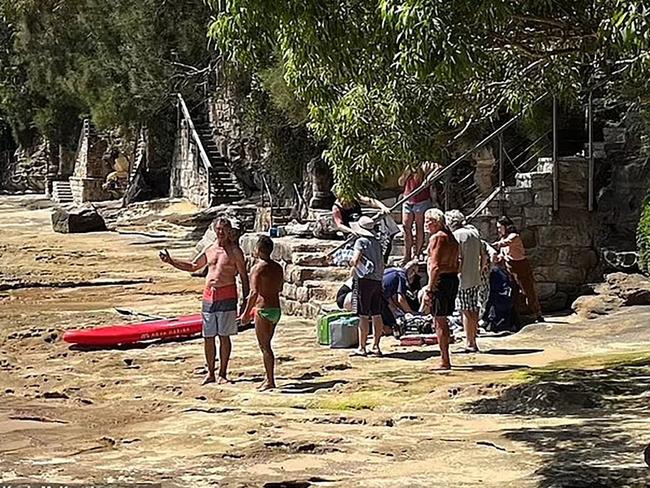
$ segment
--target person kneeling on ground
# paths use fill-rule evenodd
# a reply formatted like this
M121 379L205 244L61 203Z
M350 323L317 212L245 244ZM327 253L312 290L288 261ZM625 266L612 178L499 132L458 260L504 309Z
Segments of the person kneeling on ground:
M383 278L383 293L388 309L386 314L382 314L384 318L384 324L392 327L396 325L396 319L408 313L413 314L414 310L409 301L409 297L416 281L419 264L417 259L409 261L404 267L387 268L384 273Z
M450 332L447 317L453 313L459 284L458 276L459 268L459 246L453 234L446 226L444 213L438 209L429 209L425 214L425 223L431 235L428 248L428 259L427 266L429 277L429 282L425 296L425 308L434 317L438 342L441 354L441 363L439 369L446 370L451 369L449 350Z
M253 318L258 343L263 355L263 359L266 376L266 381L259 387L260 391L276 388L274 373L274 354L272 350L271 343L274 334L275 328L281 317L280 300L279 295L282 290L284 281L283 270L281 266L270 257L273 250L273 242L269 236L259 236L256 247L256 256L258 260L251 270L251 290L246 307L240 318L242 324L247 323Z
M382 283L384 267L381 246L374 233L375 222L370 218L363 216L356 222L351 222L351 227L355 234L359 236L356 240L354 246L354 253L350 263L353 268L352 272L355 276L357 285L357 314L359 318L359 346L353 355L367 356L366 345L369 333L369 325L372 320L374 335L372 353L381 356L381 351L379 345L383 331L382 312ZM367 263L361 267L362 262Z
M517 317L514 305L516 297L519 292L516 280L507 267L506 258L503 254L495 254L492 259L494 265L489 274L489 294L483 319L485 330L492 332L501 332L506 331L515 332L519 329Z
M417 260L413 260L404 267L393 267L385 269L382 280L383 288L382 313L383 335L388 336L393 334L393 328L397 326L397 318L418 309L417 298L413 298L414 292L416 293L419 288L418 264ZM354 279L350 278L341 286L337 292L336 302L339 309L353 312L353 295Z

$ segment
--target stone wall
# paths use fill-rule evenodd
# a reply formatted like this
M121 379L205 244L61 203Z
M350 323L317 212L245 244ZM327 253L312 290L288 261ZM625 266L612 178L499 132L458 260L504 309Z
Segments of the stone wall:
M334 267L329 265L325 256L328 251L339 245L341 241L330 241L311 238L297 238L293 235L274 239L274 250L272 257L282 265L284 270L285 282L281 296L281 305L284 313L290 315L298 315L310 318L315 318L322 312L323 308L332 305L337 291L343 282L350 277L350 268ZM259 234L250 233L241 237L240 244L245 254L250 261Z
M0 161L0 190L12 193L35 192L45 192L48 169L53 163L54 154L52 153L50 145L47 141L42 140L34 146L27 148L18 148L15 153L6 152L2 154L2 158Z
M604 127L603 132L604 142L596 144L597 168L601 168L605 174L606 184L597 194L597 208L602 217L604 232L602 239L602 246L622 251L635 251L636 231L644 199L650 185L650 165L647 152L642 149L632 134L623 127Z
M240 106L227 83L221 83L208 102L208 118L213 130L213 136L219 150L228 163L228 167L235 175L245 193L248 195L263 188L262 173L266 176L267 180L274 191L280 190L273 183L271 175L266 174L263 169L263 162L268 156L268 152L254 134L247 134L243 127L238 107Z
M559 211L553 212L552 163L548 160L540 160L539 171L517 175L516 186L506 188L501 200L492 203L487 213L476 218L473 222L490 242L496 240L496 220L501 212L512 219L520 232L533 267L542 308L546 311L566 309L587 283L601 278L599 263L598 242L601 231L597 214L588 211L588 162L583 158L561 158L558 163L560 174Z
M198 149L191 139L190 131L184 119L181 123L181 127L176 139L173 161L171 170L170 193L170 198L185 198L196 205L201 208L209 207L211 203L208 172L203 165L201 161Z
M135 157L135 138L121 133L117 130L97 132L87 118L82 127L77 151L75 157L73 175L69 178L71 193L76 204L92 201L103 201L112 199L121 196L106 186L107 178L110 174L116 175L115 159L120 155L132 162Z

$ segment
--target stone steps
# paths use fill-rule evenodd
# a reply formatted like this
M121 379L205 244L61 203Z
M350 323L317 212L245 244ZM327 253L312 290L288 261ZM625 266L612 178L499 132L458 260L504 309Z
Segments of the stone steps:
M52 192L52 200L60 204L73 202L73 196L70 183L69 181L53 181Z
M213 137L213 128L203 115L194 116L195 122L195 128L197 132L212 166L210 173L210 185L211 201L212 205L218 204L229 203L242 199L246 196L239 187L235 176L228 167L225 159Z

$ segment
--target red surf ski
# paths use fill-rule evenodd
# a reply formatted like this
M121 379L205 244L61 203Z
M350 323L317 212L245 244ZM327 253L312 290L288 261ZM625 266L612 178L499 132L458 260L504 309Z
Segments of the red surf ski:
M63 340L68 343L93 346L108 346L160 339L164 339L194 336L202 332L202 314L195 314L171 319L155 320L140 323L117 325L84 330L76 330L64 332Z

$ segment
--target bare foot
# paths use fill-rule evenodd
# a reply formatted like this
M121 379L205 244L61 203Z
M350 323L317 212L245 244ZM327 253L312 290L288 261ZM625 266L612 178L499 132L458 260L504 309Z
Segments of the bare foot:
M202 383L200 384L204 385L208 384L213 383L216 381L215 375L213 374L207 374Z
M367 354L373 355L377 357L383 357L383 354L379 347L373 347L369 353Z
M441 372L450 371L451 369L451 365L449 364L439 364L439 365L432 368L431 371L436 372Z
M266 381L265 381L257 388L259 392L268 391L276 388L276 386L274 382L273 383Z
M364 349L356 349L356 350L350 353L349 356L352 357L358 356L361 357L366 357L367 355L367 351Z
M221 376L219 376L216 382L219 385L231 383L231 381L225 377Z

